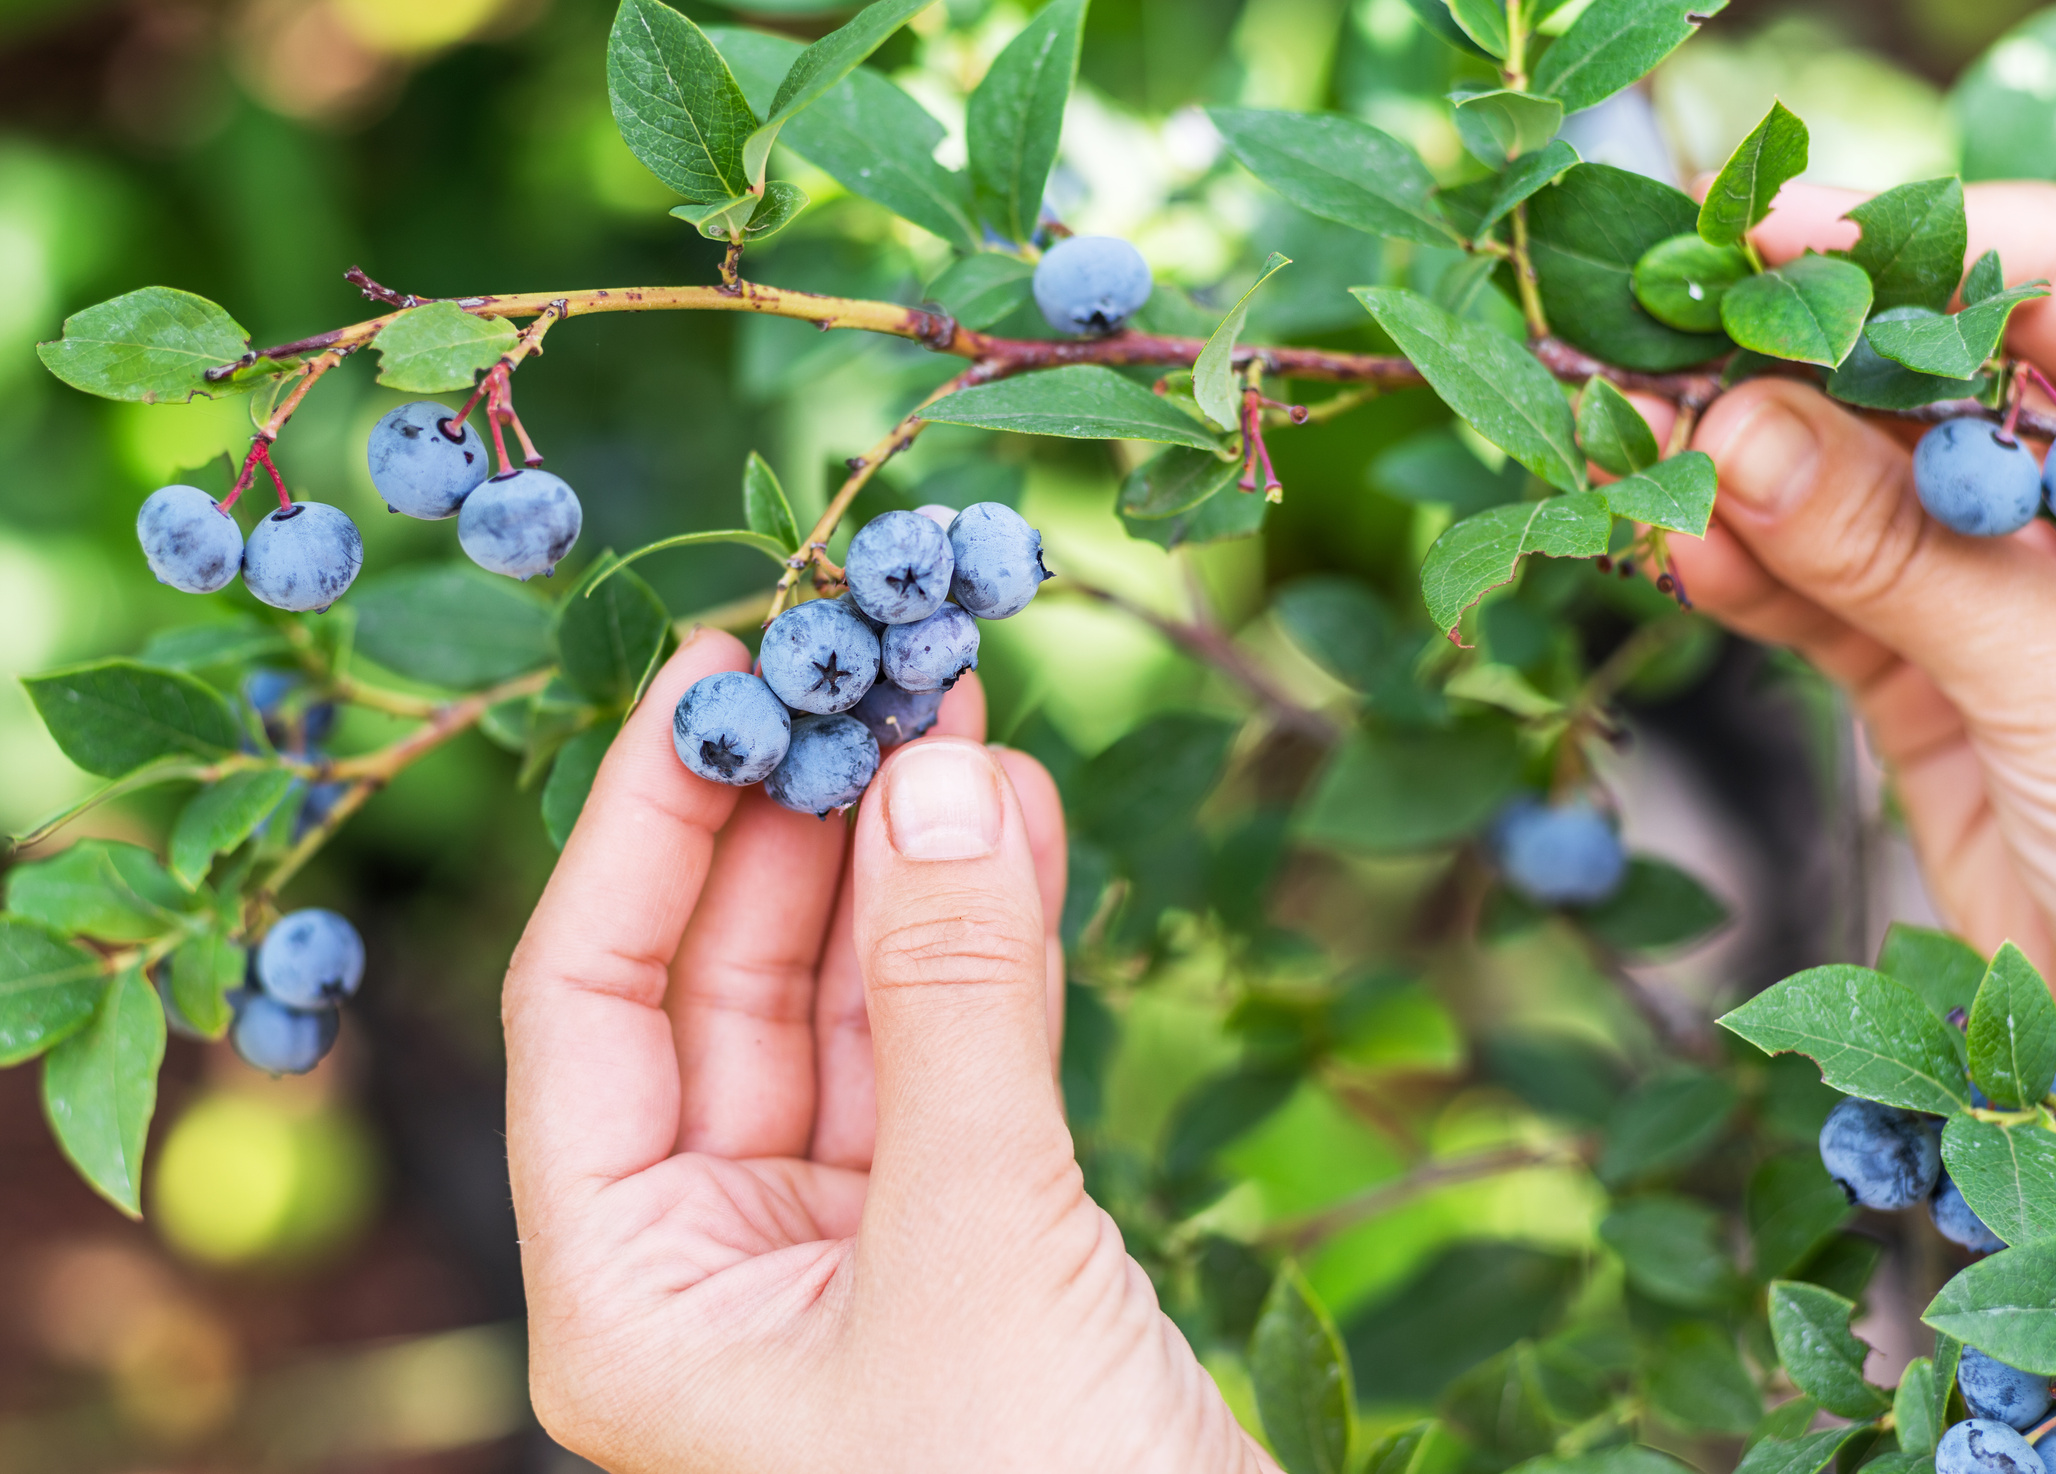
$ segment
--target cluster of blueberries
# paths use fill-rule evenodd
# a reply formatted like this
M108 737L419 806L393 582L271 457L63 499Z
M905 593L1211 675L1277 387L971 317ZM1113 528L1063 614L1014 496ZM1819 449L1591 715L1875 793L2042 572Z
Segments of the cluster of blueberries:
M1616 893L1625 875L1628 862L1618 834L1608 817L1583 798L1549 805L1530 796L1516 800L1501 811L1488 836L1489 847L1507 885L1528 900L1543 907L1597 905Z
M580 534L582 510L576 495L561 478L532 466L491 474L488 450L474 423L456 427L453 412L432 400L402 405L381 418L368 439L371 478L390 511L428 520L458 519L459 544L470 559L489 570L520 579L550 574ZM147 497L137 517L138 535L150 568L161 582L196 595L217 592L240 575L252 595L268 605L293 612L323 611L347 590L363 565L362 535L347 513L325 503L297 502L263 516L246 541L233 515L198 487L174 483Z
M679 700L672 719L674 748L686 768L702 778L736 787L763 782L769 795L785 808L824 817L859 800L879 766L881 749L919 737L933 726L945 692L978 663L979 619L1008 619L1026 607L1049 574L1041 558L1041 534L1005 504L986 502L957 511L941 506L883 513L856 532L844 562L848 593L797 605L778 616L764 633L756 674L721 672L698 680Z
M234 1050L246 1064L275 1076L308 1073L328 1054L340 1032L340 1003L357 992L366 961L362 939L349 921L333 911L307 907L284 915L250 954L245 985L228 996L234 1013L229 1036Z
M1989 420L1967 416L1945 421L1921 436L1912 461L1917 495L1929 514L1955 532L1973 536L2003 536L2016 531L2032 520L2045 500L2056 509L2056 456L2040 467L2026 445Z

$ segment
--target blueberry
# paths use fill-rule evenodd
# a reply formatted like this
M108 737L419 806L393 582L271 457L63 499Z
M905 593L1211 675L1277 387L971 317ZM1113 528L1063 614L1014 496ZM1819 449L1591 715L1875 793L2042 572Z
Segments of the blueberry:
M954 562L949 536L934 521L915 512L893 510L874 518L854 535L845 558L845 572L851 594L865 612L885 625L910 623L927 617L940 607L950 593Z
M1958 533L1975 536L2002 536L2016 531L2033 518L2042 496L2041 476L2032 454L2022 444L2002 441L1997 424L1978 417L1963 417L1940 423L1921 437L1913 457L1914 480L1920 502L1935 519Z
M2028 1429L2043 1417L2052 1403L2049 1377L2019 1370L2001 1362L1974 1347L1964 1346L1958 1366L1958 1382L1973 1418L1997 1421L2018 1430Z
M434 401L416 401L395 408L378 421L367 441L367 459L374 486L392 510L420 519L439 520L455 516L468 495L488 477L491 468L486 446L476 426L468 421L456 436L446 428L453 418L453 411Z
M347 783L336 781L309 784L294 819L292 838L295 843L323 823L349 787Z
M1149 267L1134 245L1115 237L1073 236L1058 242L1043 255L1033 276L1033 293L1038 307L1051 327L1062 333L1103 334L1114 332L1150 299L1153 284Z
M784 759L765 782L766 791L777 803L789 809L822 816L858 801L879 766L879 745L865 725L849 715L803 716L793 722L790 746Z
M533 467L500 473L485 481L465 499L459 515L459 542L467 556L486 569L525 581L536 574L549 575L575 542L582 526L582 510L574 491L557 476Z
M865 725L882 749L921 737L935 725L944 696L944 691L909 692L881 678L850 713Z
M238 523L202 490L188 485L168 485L152 493L139 510L136 530L150 570L160 581L185 592L200 594L218 591L234 580L243 562L243 537Z
M1936 1228L1944 1237L1973 1252L1995 1253L2007 1246L1970 1208L1952 1179L1944 1172L1928 1205L1930 1217Z
M1975 1418L1954 1425L1943 1434L1935 1453L1935 1474L2045 1474L2043 1462L2036 1450L2017 1431L2002 1422Z
M1550 807L1530 799L1518 801L1505 810L1494 827L1493 846L1508 885L1531 901L1544 906L1589 905L1604 901L1617 890L1625 874L1626 860L1618 837L1609 821L1588 803L1576 801Z
M291 612L324 611L348 589L363 564L363 546L358 529L346 514L327 504L297 501L290 509L275 510L261 519L251 533L243 554L242 572L245 586L262 602Z
M880 657L879 638L855 610L835 600L814 600L781 613L765 633L759 654L763 679L781 701L798 711L816 714L842 713L858 703L877 677Z
M304 1074L315 1068L331 1049L340 1031L340 1013L331 1007L306 1010L290 1007L257 990L243 989L230 996L235 1011L229 1037L236 1054L247 1064L274 1076Z
M698 777L740 787L765 780L785 757L791 737L791 719L785 707L761 678L732 670L704 677L686 691L674 709L673 744L682 763Z
M1041 582L1052 576L1042 561L1042 535L1011 508L1000 502L981 502L967 507L954 518L948 534L956 566L950 591L956 602L980 619L1005 619L1019 613L1034 597Z
M263 991L288 1007L308 1009L331 1005L357 992L366 963L363 943L354 927L343 917L327 909L307 908L284 915L267 933L255 954L255 976Z
M1840 1102L1830 1113L1820 1133L1819 1144L1824 1166L1852 1204L1880 1210L1900 1210L1926 1199L1933 1190L1940 1175L1940 1153L1936 1133L1914 1113L1851 1097Z
M882 677L910 692L928 692L951 689L963 673L976 668L979 637L977 621L958 605L945 604L929 617L914 623L889 626L882 639Z
M888 626L883 622L872 618L869 614L864 612L851 593L845 592L837 598L836 602L851 610L875 633L882 633Z
M337 710L333 702L321 701L309 703L290 717L285 710L289 697L303 685L300 676L294 672L259 667L244 681L244 696L263 722L268 739L279 751L298 756L308 756L333 728Z

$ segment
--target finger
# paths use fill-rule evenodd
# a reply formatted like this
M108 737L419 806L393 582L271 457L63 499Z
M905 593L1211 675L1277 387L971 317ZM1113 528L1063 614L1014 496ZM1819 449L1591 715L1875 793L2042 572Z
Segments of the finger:
M816 973L843 869L847 825L784 809L759 789L746 790L729 825L720 833L708 879L671 971L667 1008L672 1018L681 1078L681 1112L676 1149L738 1159L805 1155L815 1116L814 994Z
M731 635L698 629L662 669L605 757L573 833L510 963L503 1000L508 1052L508 1145L517 1207L533 1215L549 1201L584 1184L594 1187L642 1170L671 1152L679 1117L679 1076L669 1021L661 1009L669 969L707 873L714 835L734 809L737 791L696 778L675 759L669 731L674 705L691 683L712 672L748 668L748 653Z
M987 735L987 703L982 684L974 672L966 672L945 695L932 735L958 736L982 743Z
M1019 800L1027 830L1045 926L1048 1028L1052 1070L1060 1074L1066 975L1061 929L1066 890L1068 857L1066 829L1060 794L1046 769L1028 753L996 746L993 750Z
M1869 197L1865 192L1846 188L1794 183L1786 185L1779 193L1769 216L1751 233L1751 239L1768 264L1778 265L1812 251L1846 250L1857 242L1861 229L1845 216Z

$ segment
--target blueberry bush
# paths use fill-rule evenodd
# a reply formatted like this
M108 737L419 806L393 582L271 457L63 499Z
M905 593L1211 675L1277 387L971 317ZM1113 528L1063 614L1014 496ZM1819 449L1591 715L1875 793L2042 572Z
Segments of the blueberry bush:
M2033 370L2002 351L2011 309L2048 291L1967 254L1963 185L1953 176L1898 186L1857 207L1854 248L1767 267L1749 237L1808 159L1807 125L1774 105L1697 201L1665 183L1580 156L1563 124L1633 88L1723 6L1718 0L1413 0L1464 158L1436 165L1354 113L1215 106L1221 172L1246 171L1273 199L1234 300L1211 304L1151 271L1128 241L1072 233L1045 199L1088 22L1087 0L1043 4L968 92L962 169L937 161L944 125L870 62L930 0L878 0L808 45L771 30L701 25L659 0L623 0L605 48L606 83L621 138L721 258L707 281L427 299L348 273L380 315L262 348L214 301L153 285L77 311L39 352L50 373L86 394L150 404L246 395L256 434L218 490L168 484L141 504L137 572L215 602L201 621L158 630L141 652L48 671L26 684L51 737L104 788L13 841L0 934L0 1066L39 1060L50 1129L81 1175L119 1210L141 1212L144 1146L168 1031L221 1040L271 1074L314 1069L366 977L366 947L348 918L288 900L306 865L386 784L466 732L507 748L560 846L625 715L695 616L762 633L759 673L709 677L678 703L672 732L683 767L838 823L891 745L925 732L989 626L1054 596L1123 609L1216 672L1207 696L1087 753L1031 712L1007 732L1058 777L1072 826L1065 1092L1089 1181L1209 1367L1289 1472L1662 1474L1682 1457L1768 1474L2036 1471L2056 1354L2056 1001L2017 949L1987 961L1942 933L1895 927L1875 967L1818 966L1759 993L1706 1029L1657 1005L1631 967L1717 932L1728 909L1693 875L1624 847L1602 764L1624 691L1688 674L1707 648L1666 539L1705 532L1716 492L1712 461L1685 446L1706 406L1745 377L1796 374L1857 409L1929 425L1915 462L1922 503L1957 531L1996 536L2034 517L2046 494L2024 437L2056 431L2022 403ZM749 455L733 527L682 531L624 554L580 545L590 499L548 469L513 400L550 394L544 340L572 320L617 313L722 313L897 340L925 358L920 390L804 529L771 463ZM1291 442L1376 420L1376 435L1319 440L1425 518L1389 525L1377 568L1287 580L1240 617L1278 635L1262 656L1211 617L1175 618L1061 564L991 470L1104 441L1111 502L1130 537L1186 557L1256 534L1287 500ZM363 446L371 483L390 512L457 525L446 561L369 570L354 513L289 491L292 416L326 377L367 349L400 403ZM1343 1249L1373 1221L1441 1189L1526 1171L1599 1205L1590 1254L1463 1241L1355 1294ZM940 243L919 293L867 295L757 279L814 201L786 172L828 182ZM1923 1315L1936 1348L1881 1388L1850 1325L1880 1255L1857 1212L1930 1215L1955 1269ZM1495 1029L1490 1006L1448 1011L1499 948L1542 933L1567 943L1607 992L1610 1037ZM1147 1151L1115 1129L1119 1041L1151 1011L1217 1021ZM728 545L764 560L749 608L677 617L637 563ZM93 805L150 789L179 795L163 852L108 839L48 844ZM1418 1129L1423 1103L1484 1081L1527 1123L1439 1144ZM916 486L891 474L932 426L967 451ZM338 720L368 711L399 727L382 745L333 744ZM1286 916L1267 900L1291 873L1315 899ZM1629 394L1676 407L1660 445ZM1342 922L1399 896L1406 925Z

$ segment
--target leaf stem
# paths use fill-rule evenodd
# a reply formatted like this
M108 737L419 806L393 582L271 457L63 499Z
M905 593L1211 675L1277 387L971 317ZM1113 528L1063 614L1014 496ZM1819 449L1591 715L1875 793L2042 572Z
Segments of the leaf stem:
M1512 235L1512 259L1521 306L1531 338L1539 342L1551 338L1550 327L1540 299L1538 281L1531 258L1526 206L1524 202L1515 205L1511 213Z
M103 803L159 783L185 781L209 783L233 773L267 765L265 758L241 754L210 763L198 763L182 758L161 759L138 768L114 780L48 818L26 832L6 839L8 856L45 841L65 825Z

